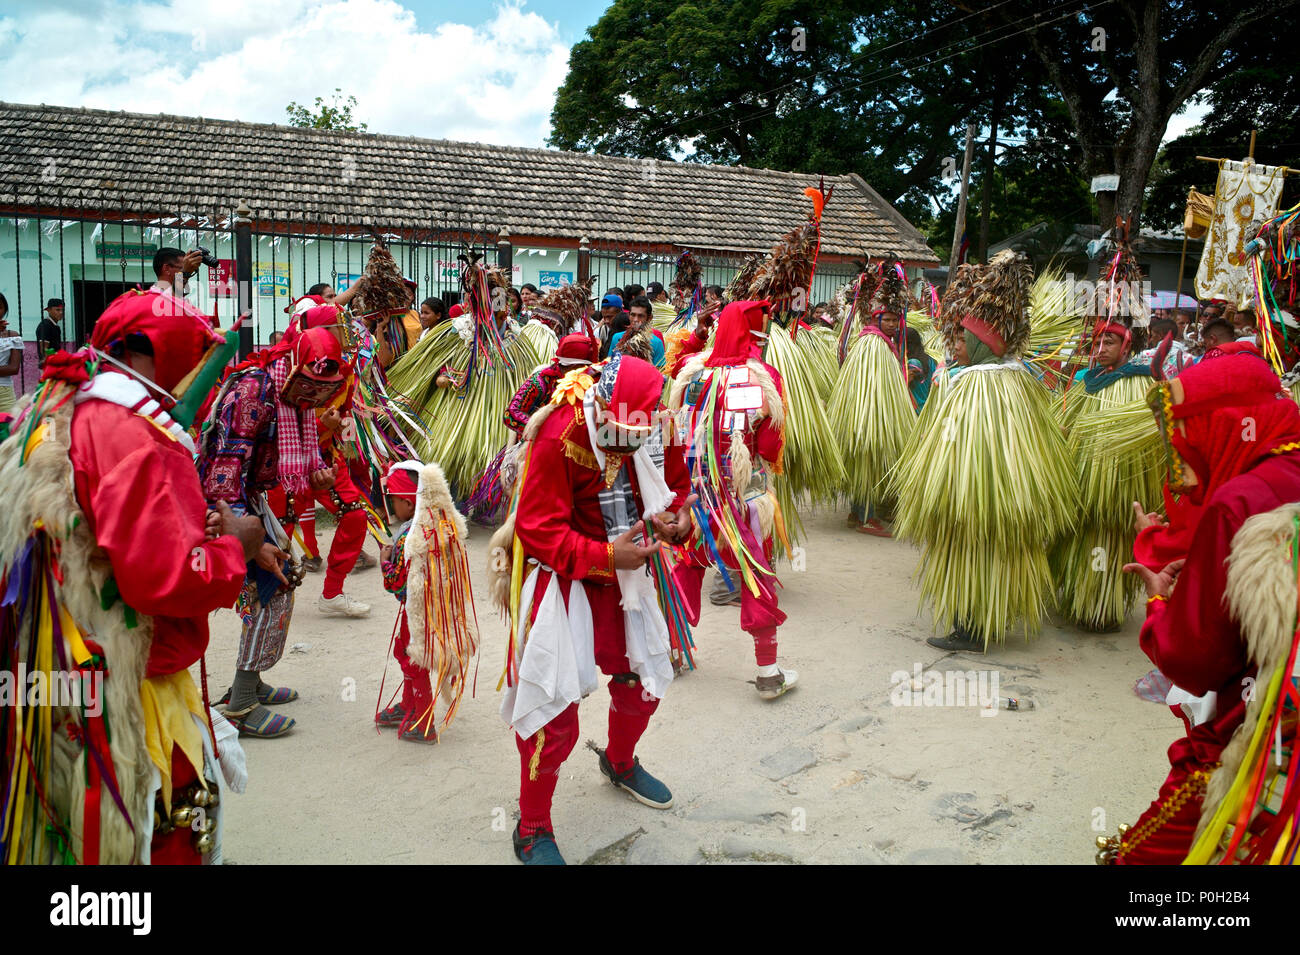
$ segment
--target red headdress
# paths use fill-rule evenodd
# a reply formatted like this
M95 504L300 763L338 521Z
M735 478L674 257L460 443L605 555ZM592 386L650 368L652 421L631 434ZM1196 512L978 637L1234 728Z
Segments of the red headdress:
M1278 377L1260 356L1244 351L1203 359L1171 381L1159 382L1152 390L1150 398L1169 446L1170 474L1165 487L1169 525L1143 529L1135 544L1135 558L1158 571L1169 562L1186 555L1206 502L1224 483L1240 475L1283 446L1300 442L1300 407L1282 391ZM1188 484L1188 468L1196 483ZM1182 494L1176 500L1170 492Z
M595 338L588 335L576 333L564 336L559 342L555 354L553 364L559 366L578 366L591 364L597 361L599 357L599 345Z
M602 400L613 419L612 423L623 429L646 434L655 427L655 415L662 397L664 378L654 365L641 359L625 355L616 355L602 367L600 377L595 386L595 394Z
M731 302L725 306L719 316L712 352L704 364L708 367L724 367L742 365L751 357L752 348L765 333L767 311L772 307L768 300Z
M96 351L107 352L118 344L130 347L129 339L138 335L147 340L152 349L154 361L154 381L162 390L171 391L200 363L209 347L224 341L212 327L208 318L182 298L154 291L131 290L119 296L111 302L96 322L89 343Z
M414 500L418 489L419 471L422 466L418 461L404 461L395 463L390 467L385 480L385 493L395 497L408 498Z

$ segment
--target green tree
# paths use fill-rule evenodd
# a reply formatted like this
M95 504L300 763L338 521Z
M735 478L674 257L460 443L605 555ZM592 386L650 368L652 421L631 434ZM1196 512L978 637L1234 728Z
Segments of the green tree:
M367 123L354 123L353 109L357 104L355 96L350 95L341 103L342 89L337 87L327 104L322 97L315 98L314 111L293 101L286 108L290 125L295 127L357 132L367 132Z
M1217 176L1217 166L1195 158L1199 156L1238 159L1246 157L1252 131L1256 132L1254 159L1262 164L1300 168L1300 92L1282 46L1288 40L1280 33L1260 38L1254 47L1258 63L1218 82L1203 96L1209 111L1198 125L1165 145L1153 170L1147 201L1151 222L1165 229L1182 225L1188 188L1193 187L1206 194L1213 193ZM1300 176L1287 176L1280 205L1288 209L1300 200Z
M1286 23L1286 15L1300 7L1300 0L1243 0L1230 6L1206 4L1198 0L1107 0L1077 9L1070 2L1047 8L1038 0L1017 0L990 8L990 14L1022 29L1024 49L1031 53L1061 97L1069 114L1084 176L1113 173L1120 176L1119 192L1099 195L1100 223L1109 227L1117 213L1139 220L1150 174L1171 117L1200 92L1253 65L1257 56L1256 40Z
M946 214L949 239L955 198L954 175L967 121L1024 139L1050 134L1069 144L1068 120L1040 64L1019 41L1007 44L1021 30L979 13L965 12L942 0L847 2L840 0L616 0L571 52L569 72L552 112L551 146L623 156L669 158L827 174L857 173L923 229ZM972 191L972 222L981 193Z

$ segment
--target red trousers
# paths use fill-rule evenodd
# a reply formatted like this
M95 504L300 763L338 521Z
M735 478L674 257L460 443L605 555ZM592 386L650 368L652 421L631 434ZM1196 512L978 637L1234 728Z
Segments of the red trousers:
M410 724L423 717L432 704L432 691L429 671L418 666L409 659L407 652L411 637L406 613L404 608L400 616L400 627L398 635L394 642L394 657L399 664L403 677L402 693L400 705L405 714L399 732L406 729Z
M153 833L150 847L150 865L200 865L203 858L194 846L196 833L191 827L180 827L165 834ZM197 782L197 776L187 757L178 748L174 747L172 757L172 776L173 796Z
M727 546L718 536L714 527L714 535L722 561L726 565L733 585L741 590L740 625L754 640L756 662L759 667L776 664L777 658L776 630L788 618L779 608L775 575L755 572L755 579L760 592L756 597L745 584L737 569L738 562ZM674 574L682 595L689 623L697 626L700 616L702 583L711 556L702 544L681 550ZM741 527L750 554L764 554L764 567L770 571L770 558L766 544L760 545L747 527Z
M552 831L550 812L560 767L576 745L579 733L578 704L573 703L530 738L515 737L521 764L520 806L522 835L540 830ZM632 767L635 747L660 701L645 696L639 683L610 679L609 688L611 698L608 720L608 743L606 755L616 771L623 772ZM615 676L631 673L631 666L627 659L619 588L561 580L566 603L571 586L585 586L593 618L596 663L604 674ZM538 603L548 581L544 578L537 583Z
M364 500L364 496L358 488L346 463L339 463L334 467L335 483L332 489L317 493L316 498L329 512L339 517L338 524L330 547L322 595L327 600L342 593L345 578L355 566L365 540L367 529L367 512L359 508L340 514L340 504L345 505L353 504Z

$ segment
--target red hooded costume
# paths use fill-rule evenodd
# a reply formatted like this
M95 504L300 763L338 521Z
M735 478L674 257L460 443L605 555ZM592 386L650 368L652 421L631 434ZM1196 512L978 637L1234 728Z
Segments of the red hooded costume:
M1167 436L1177 456L1170 483L1185 494L1170 513L1169 525L1142 530L1135 545L1136 559L1158 571L1172 559L1187 559L1168 598L1149 600L1140 645L1162 673L1178 687L1196 696L1216 692L1215 714L1194 727L1180 709L1173 708L1188 730L1168 751L1171 770L1156 800L1124 838L1116 860L1123 864L1178 864L1187 855L1199 820L1205 779L1244 717L1246 679L1254 675L1239 626L1224 605L1228 559L1234 536L1248 518L1300 499L1300 408L1282 391L1277 377L1262 358L1247 353L1208 358L1161 385Z

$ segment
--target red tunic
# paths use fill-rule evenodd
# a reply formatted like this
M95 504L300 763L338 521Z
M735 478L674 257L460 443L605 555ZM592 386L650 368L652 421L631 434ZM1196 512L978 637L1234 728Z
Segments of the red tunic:
M106 551L122 600L134 610L153 617L155 631L145 675L164 675L185 669L201 657L208 643L208 614L217 608L234 606L247 572L241 544L233 535L205 541L206 506L191 453L156 426L123 407L93 399L77 406L73 413L71 451L76 498L100 547Z
M533 443L516 515L516 533L528 555L553 568L560 577L610 585L615 581L611 543L607 540L598 494L604 487L604 476L597 468L581 409L565 405L550 414ZM689 493L690 482L681 445L665 446L664 471L666 482L675 495L671 508L680 509Z
M1270 458L1223 484L1208 500L1178 580L1167 601L1151 601L1140 635L1141 647L1161 671L1178 686L1195 695L1217 691L1217 716L1193 728L1168 749L1171 771L1158 800L1144 815L1142 821L1156 814L1159 806L1194 770L1211 768L1244 718L1246 678L1254 675L1255 668L1249 664L1241 631L1224 604L1228 558L1234 536L1248 518L1300 499L1300 454L1292 453ZM1181 812L1140 844L1119 858L1126 863L1178 863L1189 849L1202 804L1199 798L1186 801Z

